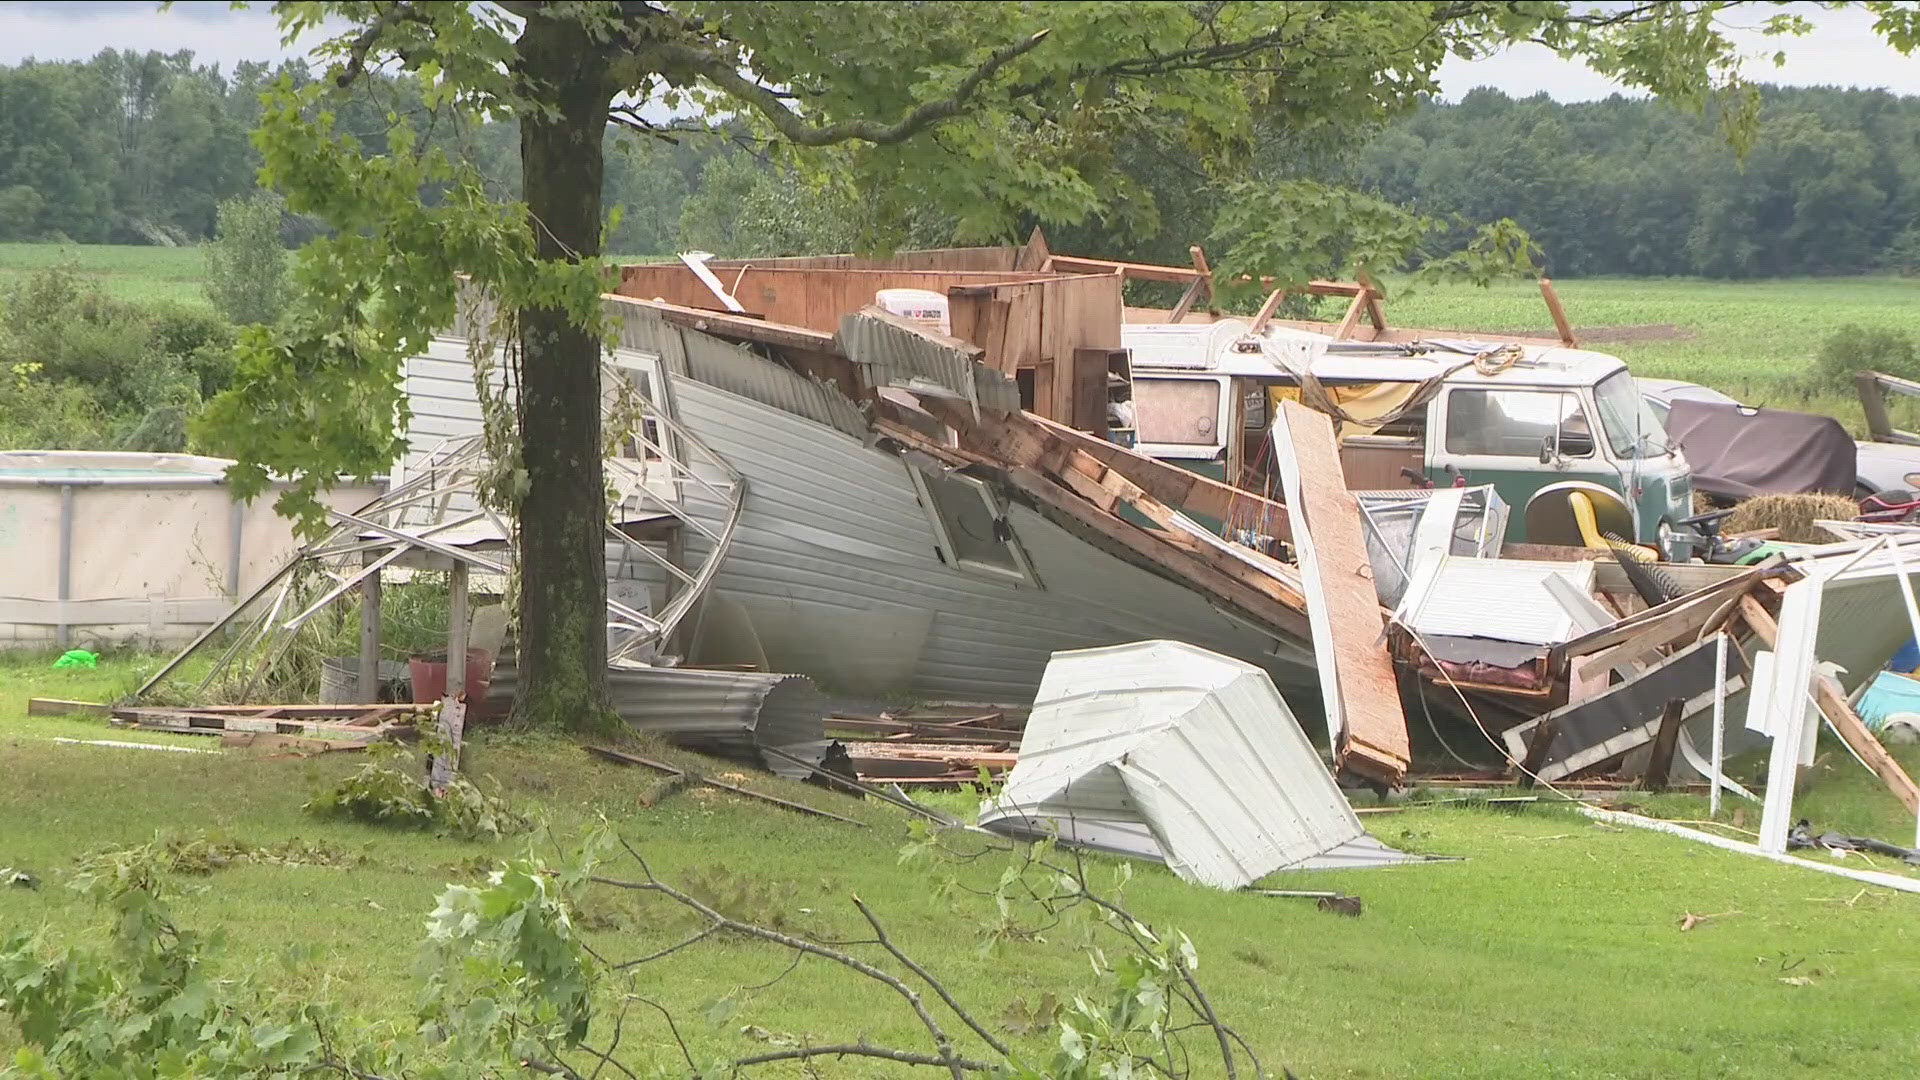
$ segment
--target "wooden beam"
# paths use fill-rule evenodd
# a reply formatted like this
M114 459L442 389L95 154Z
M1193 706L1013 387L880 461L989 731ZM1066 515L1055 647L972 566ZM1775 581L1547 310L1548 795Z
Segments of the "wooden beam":
M1042 230L1037 225L1032 231L1026 243L1016 252L1013 269L1017 271L1035 271L1047 268L1052 256Z
M1542 295L1562 344L1571 348L1577 344L1574 333L1550 279L1542 277L1538 284Z
M1034 414L975 420L941 403L929 403L935 414L959 431L964 442L970 440L996 457L1038 468L1046 451L1061 444L1089 454L1117 471L1158 500L1185 512L1227 521L1252 517L1271 535L1284 540L1291 536L1287 506L1254 493L1175 466Z
M1778 567L1757 567L1744 574L1642 611L1602 629L1555 647L1554 667L1560 658L1588 655L1631 641L1644 648L1674 643L1684 636L1699 633L1724 605L1725 601L1752 588L1766 576L1777 571Z
M1297 545L1304 530L1310 536L1314 562L1308 582L1319 594L1323 628L1322 643L1331 645L1332 656L1315 655L1326 679L1338 686L1340 698L1340 739L1335 764L1381 783L1399 787L1410 763L1411 749L1392 663L1381 643L1384 627L1357 500L1346 487L1331 418L1292 401L1282 403L1286 432L1298 472L1299 518L1294 522Z
M1220 313L1211 269L1201 245L1191 245L1190 250L1194 268L1204 276L1204 284L1207 300L1207 309L1210 315L1218 317Z
M1388 330L1387 320L1378 293L1369 288L1366 295L1366 302L1368 317L1376 335L1383 334Z
M1199 294L1206 285L1205 280L1196 278L1186 288L1167 320L1170 324L1182 322L1191 309Z
M1357 326L1360 318L1366 307L1367 298L1372 295L1371 291L1363 288L1352 299L1345 314L1332 335L1334 340L1339 341L1348 340Z
M1210 276L1195 268L1167 266L1053 254L1047 268L1057 271L1102 274L1118 272L1128 279L1166 282L1180 284Z
M358 588L361 596L360 624L357 682L357 695L361 701L370 702L379 700L379 667L382 621L381 607L382 595L382 571L376 569L362 580Z
M1275 289L1267 298L1258 311L1248 330L1248 336L1256 336L1263 332L1266 327L1273 318L1285 296L1285 289Z
M1845 693L1834 678L1816 669L1811 688L1816 706L1850 748L1860 757L1902 804L1910 816L1920 815L1920 788L1864 724L1848 703ZM1778 634L1776 621L1755 596L1748 595L1741 598L1740 611L1743 620L1760 640L1770 648L1774 647Z
M1667 701L1663 707L1660 723L1652 743L1650 757L1643 776L1644 785L1651 791L1664 791L1668 784L1672 761L1678 742L1685 705L1685 700L1676 698Z
M1179 580L1237 610L1272 632L1304 640L1310 632L1306 614L1284 591L1280 582L1245 565L1234 571L1234 559L1215 564L1204 561L1195 550L1176 544L1169 533L1143 529L1105 511L1077 509L1074 504L1089 501L1057 480L1025 467L1005 470L1009 481L1017 488L1074 519L1121 548L1159 568Z
M1284 583L1246 563L1178 532L1143 528L1120 517L1111 509L1128 500L1164 516L1165 510L1111 469L1102 470L1099 479L1088 475L1091 456L1068 449L1057 471L1047 472L1030 445L1024 457L1036 464L1017 463L1006 456L941 445L902 425L880 420L875 429L904 445L952 464L979 464L1003 474L1010 485L1056 515L1063 515L1107 543L1098 545L1131 562L1182 583L1238 611L1271 632L1303 640L1311 633L1300 597Z
M741 315L607 293L602 301L634 305L648 309L668 323L719 336L789 348L805 349L837 355L843 355L833 334L800 327L768 322L749 315Z

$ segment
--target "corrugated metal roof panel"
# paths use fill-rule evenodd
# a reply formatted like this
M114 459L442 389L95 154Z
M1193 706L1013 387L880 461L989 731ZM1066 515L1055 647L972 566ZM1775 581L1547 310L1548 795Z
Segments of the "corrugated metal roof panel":
M929 383L996 414L1020 410L1018 383L1006 375L975 360L963 342L924 331L873 308L841 317L838 339L848 357L868 368L870 384L909 387Z
M781 774L803 779L811 770L759 752L761 746L770 746L810 762L817 762L826 743L823 721L826 702L810 679L798 675L656 667L615 662L607 671L614 712L636 730L664 735L678 745L766 768ZM510 702L517 691L517 667L511 654L496 660L489 700Z
M1151 641L1056 654L1049 663L1023 738L1020 758L999 796L982 811L981 825L1022 836L1056 828L1063 840L1162 858L1182 878L1220 888L1239 888L1277 870L1329 859L1341 865L1379 865L1407 858L1382 846L1363 845L1364 830L1267 675L1257 667L1180 642Z
M863 438L868 426L857 405L833 386L811 379L763 357L746 347L669 323L652 307L615 300L604 305L619 325L622 346L649 350L669 360L668 369L738 395L826 425L845 434Z

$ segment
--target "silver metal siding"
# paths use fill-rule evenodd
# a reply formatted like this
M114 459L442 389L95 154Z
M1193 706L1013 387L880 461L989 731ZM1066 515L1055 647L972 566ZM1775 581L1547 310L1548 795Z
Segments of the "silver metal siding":
M935 536L902 460L824 426L689 379L680 379L674 389L682 424L747 477L749 497L729 556L719 569L714 589L747 609L773 668L807 672L836 688L863 691L904 690L931 697L1016 701L1030 699L1052 651L1156 637L1178 637L1254 661L1269 655L1275 639L1219 612L1197 593L1107 555L1024 507L1013 507L1008 518L1043 587L1038 590L948 567L938 557ZM1311 668L1270 661L1293 685L1311 685ZM718 507L689 499L696 516L718 512ZM879 657L848 652L877 649Z

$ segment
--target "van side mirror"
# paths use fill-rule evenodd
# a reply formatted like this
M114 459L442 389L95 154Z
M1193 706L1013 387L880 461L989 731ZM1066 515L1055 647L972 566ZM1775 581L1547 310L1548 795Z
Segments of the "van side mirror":
M1555 436L1550 434L1542 438L1538 458L1540 465L1551 465L1557 456L1555 444Z

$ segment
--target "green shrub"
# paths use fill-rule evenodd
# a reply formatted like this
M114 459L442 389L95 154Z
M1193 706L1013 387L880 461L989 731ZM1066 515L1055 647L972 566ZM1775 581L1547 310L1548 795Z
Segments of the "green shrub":
M236 324L272 323L278 319L283 299L287 253L282 236L283 201L275 194L259 192L248 196L229 199L219 204L215 239L205 247L208 297L217 308Z
M1875 370L1909 379L1920 379L1920 355L1912 336L1905 332L1883 327L1865 327L1855 324L1846 324L1828 336L1819 349L1814 368L1814 379L1821 387L1851 393L1854 386L1854 373L1864 370Z
M485 791L464 776L456 775L444 791L436 796L423 779L426 765L414 754L386 743L368 747L368 761L338 784L315 795L303 808L316 815L341 817L406 829L439 829L459 839L495 839L524 831L529 825L528 820L511 809L496 793Z

